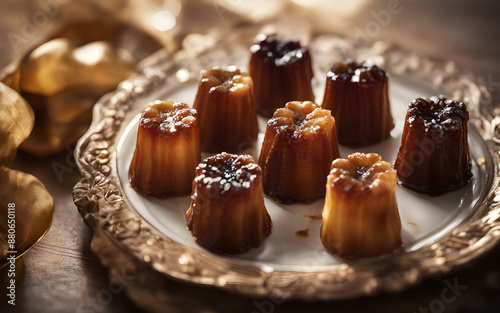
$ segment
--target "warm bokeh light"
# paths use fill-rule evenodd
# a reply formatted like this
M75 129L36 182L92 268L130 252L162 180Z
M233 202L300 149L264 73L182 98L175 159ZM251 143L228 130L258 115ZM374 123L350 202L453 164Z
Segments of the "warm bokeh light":
M338 0L334 1L316 0L290 0L294 3L300 6L312 9L337 16L350 16L358 12L367 0Z
M155 13L152 17L152 21L153 25L157 30L162 31L167 31L173 28L176 24L176 19L172 13L168 11L162 11Z

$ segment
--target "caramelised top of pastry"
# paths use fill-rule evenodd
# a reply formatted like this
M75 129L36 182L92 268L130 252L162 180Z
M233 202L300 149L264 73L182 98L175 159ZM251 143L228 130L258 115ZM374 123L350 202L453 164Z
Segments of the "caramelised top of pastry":
M229 154L224 152L208 158L204 162L200 163L196 169L197 176L195 178L194 182L198 187L208 189L214 189L218 194L233 193L237 193L250 188L252 184L261 174L261 169L254 161L253 157L249 155L241 155Z
M442 96L438 97L433 97L429 99L417 98L410 103L407 114L407 122L411 128L417 125L423 125L426 132L427 131L431 130L444 131L452 131L462 129L463 123L467 123L470 116L464 103L447 99Z
M371 64L367 62L359 63L350 59L345 62L341 62L335 63L327 74L327 76L333 80L340 82L350 82L369 83L384 82L387 78L386 72L382 69L375 65Z
M182 132L190 127L198 125L197 113L196 110L192 109L186 103L175 102L171 100L167 101L161 101L157 100L149 104L148 106L142 114L140 120L140 127L151 130L155 130L159 133L166 135Z
M286 104L285 108L280 108L276 110L272 118L268 121L268 125L280 132L287 132L296 137L317 132L325 127L334 126L334 119L329 110L321 109L316 103L309 101L299 102L301 101L293 101Z
M300 60L310 56L307 49L302 47L299 41L282 41L278 39L273 35L260 34L256 37L258 42L250 47L251 54L258 54L264 62L274 63L277 66L283 66Z
M348 159L337 159L333 161L329 177L332 178L331 187L346 194L370 192L375 193L380 192L393 191L396 187L396 171L392 168L390 163L383 161L380 155L373 153L364 154L357 152L348 156Z
M246 73L242 73L236 66L228 66L223 68L218 66L214 66L209 70L202 70L202 76L201 83L206 84L211 87L209 93L216 92L217 90L226 92L227 91L236 91L240 89L248 89L252 84L252 80L250 76Z

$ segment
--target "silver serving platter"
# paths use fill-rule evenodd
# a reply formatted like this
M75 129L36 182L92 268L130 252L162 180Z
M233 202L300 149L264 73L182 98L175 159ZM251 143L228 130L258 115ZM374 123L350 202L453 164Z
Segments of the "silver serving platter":
M449 61L436 60L407 51L393 44L384 42L362 43L333 36L313 36L308 38L316 75L316 84L320 85L332 63L349 57L364 59L369 58L384 68L393 79L402 79L466 103L470 112L470 129L474 143L481 145L485 162L475 163L481 169L476 180L481 182L477 200L463 218L449 230L423 245L394 255L356 262L343 263L328 267L286 268L269 266L213 254L195 246L179 243L154 226L134 209L124 191L126 187L119 175L117 146L127 127L148 102L155 99L164 99L186 85L198 81L200 70L216 65L235 64L246 70L248 49L258 29L252 28L237 31L204 35L198 38L199 42L172 55L160 50L142 63L141 70L119 85L116 91L103 97L94 107L92 126L76 145L75 156L82 178L74 187L73 198L83 219L94 232L91 247L103 265L109 269L112 281L124 287L129 297L141 307L153 311L189 312L204 309L235 311L241 307L240 299L229 294L236 294L254 299L269 299L275 304L294 299L310 301L338 300L385 292L397 292L418 283L425 277L445 274L481 256L493 248L500 239L500 205L498 165L500 146L500 117L495 115L491 96L484 82Z

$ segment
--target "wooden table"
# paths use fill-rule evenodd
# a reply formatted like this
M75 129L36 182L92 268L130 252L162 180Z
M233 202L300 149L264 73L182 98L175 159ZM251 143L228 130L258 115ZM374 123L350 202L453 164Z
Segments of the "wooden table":
M17 286L17 307L8 306L4 291L0 292L0 312L96 312L100 313L117 312L136 312L140 310L121 292L113 293L112 298L99 298L105 291L110 289L107 273L90 250L89 244L92 234L82 221L72 200L72 188L80 177L72 161L72 149L52 157L40 159L20 152L12 167L35 175L44 183L55 199L55 214L52 227L46 236L24 256L24 266L18 261L18 268L22 273ZM500 4L496 1L409 1L400 1L406 8L400 13L393 16L390 24L381 31L380 38L392 40L421 53L456 61L490 82L490 87L500 93L500 69L498 59L500 55ZM490 253L468 267L444 277L428 279L421 284L405 292L339 302L316 304L297 303L292 305L270 306L262 302L244 301L243 312L354 312L366 311L377 312L499 312L500 306L500 245ZM379 10L387 6L387 1L381 1L369 8L356 19L356 24L362 26L374 18L369 10ZM449 283L462 286L449 301L442 301ZM68 171L59 176L54 169L57 163L65 165ZM193 31L203 32L205 26L193 24ZM4 41L6 35L0 29L0 42ZM214 10L205 14L217 14Z

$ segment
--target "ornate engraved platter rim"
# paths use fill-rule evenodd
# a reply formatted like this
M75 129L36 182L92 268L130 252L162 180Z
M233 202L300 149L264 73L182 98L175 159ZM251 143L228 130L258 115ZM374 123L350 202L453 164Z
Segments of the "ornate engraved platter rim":
M499 147L495 142L496 127L500 118L494 116L491 95L484 82L457 67L454 63L434 60L408 52L392 44L377 42L360 47L348 39L326 36L313 39L316 45L323 43L336 49L343 56L350 56L355 49L380 56L383 63L397 74L420 73L430 78L444 90L458 99L466 99L470 104L472 122L487 144L491 155L488 159L491 173L491 188L486 192L485 200L469 218L452 232L431 245L372 264L354 266L345 264L329 270L283 271L249 266L218 256L206 253L180 244L163 235L142 219L131 209L121 189L116 171L116 146L121 126L131 110L128 103L133 99L150 95L161 85L178 83L179 70L199 67L194 61L209 57L222 58L227 51L214 56L210 51L214 45L200 49L183 50L173 55L160 52L145 60L139 72L120 84L116 91L103 97L94 108L92 125L89 130L80 140L75 151L75 158L83 179L75 186L73 193L74 200L84 220L94 231L93 243L97 239L109 241L128 254L133 261L145 264L156 271L174 279L198 285L214 286L234 293L258 297L272 296L284 299L324 300L343 299L385 291L398 291L416 283L426 276L445 273L473 260L493 248L500 239ZM104 257L94 250L102 263L109 264Z

